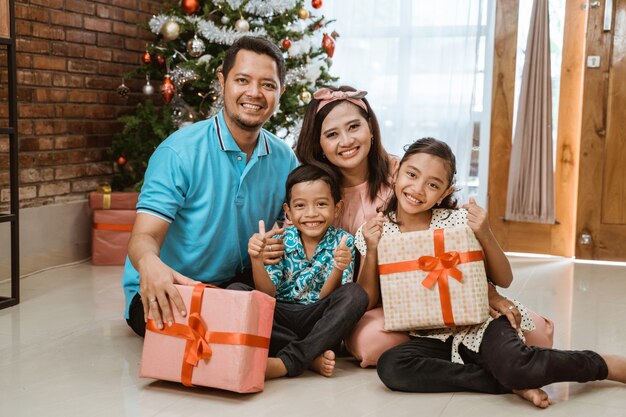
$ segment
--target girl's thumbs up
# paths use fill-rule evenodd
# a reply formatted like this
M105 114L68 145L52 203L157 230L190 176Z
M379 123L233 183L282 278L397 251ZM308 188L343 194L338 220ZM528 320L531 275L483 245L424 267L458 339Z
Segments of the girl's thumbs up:
M266 231L265 232L265 227L264 220L259 220L259 234L264 235L265 235Z

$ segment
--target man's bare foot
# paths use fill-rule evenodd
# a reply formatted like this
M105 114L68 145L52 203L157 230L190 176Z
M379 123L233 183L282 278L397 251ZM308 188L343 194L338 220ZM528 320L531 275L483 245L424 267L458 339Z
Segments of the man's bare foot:
M310 369L315 371L322 375L322 376L331 377L333 373L335 365L335 353L331 350L326 350L323 354L318 356L310 365Z
M621 356L615 355L601 355L605 361L607 365L608 369L608 374L607 379L624 383L626 383L626 358Z
M278 358L273 358L268 358L267 366L265 374L265 379L267 380L282 377L287 375L287 370L282 360Z
M513 393L528 401L532 403L539 408L547 408L551 403L547 393L541 389L538 388L534 389L513 390Z

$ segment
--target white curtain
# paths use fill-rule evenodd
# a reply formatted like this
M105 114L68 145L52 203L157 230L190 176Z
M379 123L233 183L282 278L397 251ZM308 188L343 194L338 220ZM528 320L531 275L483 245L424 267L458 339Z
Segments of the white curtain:
M339 84L346 84L369 91L368 97L378 117L381 126L384 145L390 153L401 156L405 145L420 137L431 136L447 142L457 156L457 185L462 189L461 197L467 194L474 123L480 121L483 108L483 92L486 37L489 8L493 5L486 0L325 0L324 7L319 11L327 17L336 20L332 27L339 33L331 72L340 77Z

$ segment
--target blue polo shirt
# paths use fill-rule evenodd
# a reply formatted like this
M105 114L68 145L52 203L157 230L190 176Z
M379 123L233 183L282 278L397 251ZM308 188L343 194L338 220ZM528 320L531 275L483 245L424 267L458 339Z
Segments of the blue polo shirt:
M160 251L160 259L173 269L190 278L217 285L232 279L237 272L250 265L247 247L249 238L258 231L258 221L263 219L270 228L281 215L287 175L298 165L294 153L286 143L265 130L261 130L257 144L248 162L229 131L225 122L222 110L218 115L175 132L158 146L150 159L137 206L137 212L153 215L171 223ZM126 298L126 318L131 300L139 290L139 275L127 257L122 281Z

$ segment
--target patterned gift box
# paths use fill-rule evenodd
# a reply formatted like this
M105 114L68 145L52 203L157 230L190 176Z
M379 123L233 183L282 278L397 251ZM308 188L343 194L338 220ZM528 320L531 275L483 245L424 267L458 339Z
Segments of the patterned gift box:
M386 330L412 330L476 324L486 321L489 316L488 285L484 267L482 249L474 234L468 226L396 234L384 236L379 243L378 250L380 280Z
M217 388L242 393L263 391L273 317L275 299L259 291L244 291L226 290L199 284L195 286L175 285L182 297L188 313L187 317L181 317L173 307L174 323L159 330L150 316L147 324L139 376L179 382L187 386L195 385Z

